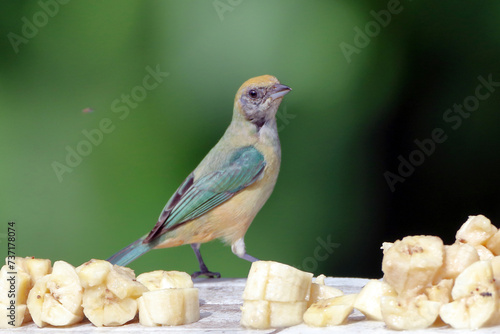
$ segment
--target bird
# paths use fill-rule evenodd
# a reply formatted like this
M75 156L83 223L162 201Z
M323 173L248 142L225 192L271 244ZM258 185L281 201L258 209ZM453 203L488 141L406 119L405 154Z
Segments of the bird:
M278 177L281 161L281 149L276 120L276 114L283 97L291 91L290 87L280 83L276 77L269 75L263 75L246 80L236 93L231 121L223 136L182 183L168 201L151 231L113 255L107 260L113 264L124 266L151 250L190 244L199 263L200 270L193 273L191 277L205 276L209 278L219 278L221 273L209 271L200 253L200 244L218 239L231 246L232 252L240 258L253 262L259 260L246 252L244 237L250 225L273 191Z

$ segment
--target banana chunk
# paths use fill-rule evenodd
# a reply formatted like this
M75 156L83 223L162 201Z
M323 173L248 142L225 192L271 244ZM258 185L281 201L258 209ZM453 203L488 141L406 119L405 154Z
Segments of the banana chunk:
M7 264L0 269L0 328L6 328L19 327L25 320L25 318L29 318L29 313L26 306L27 299L31 285L30 275L17 267L17 271L12 271ZM10 273L15 272L15 274Z
M444 256L443 266L439 270L435 280L435 282L439 282L442 279L454 279L470 265L475 262L479 261L480 259L478 252L474 246L467 244L456 242L453 244L444 246L445 251Z
M445 304L450 302L452 298L451 295L451 291L453 287L453 283L454 283L453 279L443 279L437 284L430 287L426 288L425 295L432 301L440 302L441 304Z
M490 261L492 269L493 276L495 288L497 295L497 308L495 314L495 318L490 322L493 324L500 324L500 256L496 256Z
M482 215L475 216L469 216L468 220L463 224L456 234L456 239L458 242L471 244L472 246L478 245L482 245L486 244L489 239L497 232L497 228L493 225L489 219Z
M27 304L30 313L33 320L38 327L43 327L47 325L60 326L68 326L79 322L83 319L82 298L82 287L79 279L73 266L63 261L56 261L53 266L52 273L39 278L29 293Z
M488 248L482 245L476 245L474 246L479 256L480 260L490 260L494 258L495 256Z
M244 302L242 308L242 314L241 323L244 327L260 329L264 329L274 327L285 327L300 324L303 320L303 315L307 308L307 302L310 291L313 274L301 271L293 267L273 261L257 261L252 264L243 295Z
M461 329L476 329L486 325L494 318L498 303L494 280L492 267L490 261L479 261L474 263L464 270L456 279L452 291L452 295L453 301L442 306L439 313L442 320L454 328Z
M137 313L137 300L147 289L144 285L136 281L134 271L128 268L115 265L103 260L97 260L93 259L76 268L76 271L84 288L82 301L83 311L86 317L96 326L119 326L133 319Z
M316 327L335 326L345 323L348 317L353 310L354 304L358 294L350 294L331 298L325 300L321 300L308 308L303 317L304 321L307 325Z
M316 279L311 285L309 294L309 298L307 306L309 307L313 304L319 301L343 295L343 292L339 289L325 285L324 280L326 278L325 275L319 275Z
M164 325L177 326L192 323L198 321L200 317L199 304L198 289L194 288L171 288L169 289L155 290L143 293L142 297L138 298L139 318L140 323L145 326L157 326Z
M40 278L52 272L51 261L48 259L40 259L32 257L28 257L22 258L20 257L16 257L16 265L30 275L31 281L33 286L36 281ZM6 263L7 265L7 258Z
M497 290L497 294L500 290L500 256L496 256L489 262L491 263L493 276L495 282L495 286Z
M144 273L137 276L137 281L141 283L149 289L150 291L163 289L182 288L193 288L193 282L190 275L185 272L175 271L170 271L158 270L155 271Z
M28 309L26 305L29 292L37 279L51 272L51 262L47 259L36 259L32 257L23 258L19 257L11 258L7 257L5 260L6 265L1 268L0 273L0 328L9 328L18 327L27 322L31 321L31 317Z
M397 295L396 291L387 283L383 281L373 279L368 282L362 289L359 293L354 303L354 307L365 315L367 319L371 320L382 321L383 319L381 308L381 298L384 296L389 296L396 297Z
M442 303L430 300L424 295L420 295L418 296L404 299L399 297L385 296L381 298L381 310L384 321L388 328L398 330L403 330L422 329L430 326L436 321Z
M29 313L25 304L20 305L10 304L6 304L0 303L0 329L8 329L16 327L20 327L25 321L25 316L30 314Z
M409 236L397 241L389 248L384 250L382 269L384 273L384 280L394 288L399 295L413 296L422 293L424 289L432 284L434 277L443 264L444 245L440 238L433 236Z
M187 324L195 322L200 319L198 289L193 288L193 282L190 275L184 272L176 271L168 271L159 270L140 274L136 279L150 290L144 293L138 300L139 318L140 323L145 326L156 326L167 325L174 326Z
M27 304L26 303L29 292L31 288L31 280L29 274L22 270L18 268L18 271L11 270L9 266L5 265L0 269L0 303L7 305L12 304L11 300L17 305Z
M290 302L305 301L309 293L313 275L314 274L301 271L288 265L271 261L257 261L252 264L243 295L243 300L262 300L284 302Z
M500 230L498 230L492 237L488 239L486 243L486 247L496 256L499 256L500 254Z

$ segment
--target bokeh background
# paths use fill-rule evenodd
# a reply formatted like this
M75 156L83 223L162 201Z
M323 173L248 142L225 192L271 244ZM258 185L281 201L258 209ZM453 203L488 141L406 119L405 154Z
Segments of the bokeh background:
M0 245L2 254L7 252L7 222L16 222L16 255L65 260L76 266L92 258L106 258L151 229L169 196L218 140L230 122L234 93L247 78L270 73L294 89L285 97L278 114L283 154L281 174L274 192L246 235L247 251L258 258L284 262L315 273L339 276L381 277L381 243L413 234L434 234L451 243L458 227L472 214L483 213L500 227L499 193L500 93L500 1L357 1L229 0L185 1L136 0L80 1L76 0L0 1ZM130 265L138 273L157 269L195 271L198 264L189 246L150 252ZM234 256L228 247L217 241L201 246L208 267L228 277L246 277L250 264ZM432 154L419 157L415 140L426 141L436 129L442 129L446 140L435 144ZM411 155L419 165L389 187L386 172L397 174L402 158L408 160ZM153 90L141 90L148 67L167 73ZM108 132L89 147L84 132L99 129L102 119L108 119ZM67 165L68 149L85 151L86 156ZM468 102L470 112L461 114L447 110ZM476 97L481 78L494 83L479 89L483 100ZM138 98L127 105L123 98L134 93ZM58 177L54 166L69 166Z

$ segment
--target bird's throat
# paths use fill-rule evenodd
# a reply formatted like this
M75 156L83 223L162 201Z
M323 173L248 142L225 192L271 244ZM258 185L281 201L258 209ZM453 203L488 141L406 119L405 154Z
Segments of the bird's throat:
M261 119L257 119L251 120L251 123L255 125L256 127L257 132L259 132L262 127L263 127L266 122L265 118L259 118Z

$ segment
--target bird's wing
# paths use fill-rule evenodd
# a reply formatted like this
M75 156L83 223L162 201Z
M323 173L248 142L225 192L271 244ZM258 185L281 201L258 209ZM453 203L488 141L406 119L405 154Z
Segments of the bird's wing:
M166 232L174 229L184 223L199 217L219 205L228 200L238 192L255 182L261 175L264 170L266 163L263 155L254 146L248 146L239 149L232 154L228 160L225 166L194 181L194 175L191 173L167 203L155 226L143 242L146 243Z

